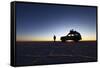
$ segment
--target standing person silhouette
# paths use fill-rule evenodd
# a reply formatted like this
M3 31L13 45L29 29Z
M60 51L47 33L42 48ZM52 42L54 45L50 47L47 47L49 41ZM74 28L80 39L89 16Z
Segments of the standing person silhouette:
M54 38L54 43L56 40L56 36L54 34L53 40Z

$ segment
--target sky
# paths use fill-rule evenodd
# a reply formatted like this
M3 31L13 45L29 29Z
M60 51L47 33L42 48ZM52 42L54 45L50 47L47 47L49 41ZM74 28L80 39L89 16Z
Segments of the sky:
M82 38L82 40L96 40L96 7L92 7L72 6L65 5L67 6L55 5L38 4L24 3L16 3L16 40L19 41L53 41L53 36L56 35L57 41L60 41L60 37L62 36L66 36L72 28L73 29L77 31L81 34Z

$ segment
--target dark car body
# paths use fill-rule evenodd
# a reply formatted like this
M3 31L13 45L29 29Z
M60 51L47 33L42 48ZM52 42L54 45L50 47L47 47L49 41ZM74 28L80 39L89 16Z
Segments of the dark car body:
M76 42L77 42L82 39L81 34L79 32L72 30L71 29L67 36L63 36L59 39L63 42L65 42L67 40L72 40Z

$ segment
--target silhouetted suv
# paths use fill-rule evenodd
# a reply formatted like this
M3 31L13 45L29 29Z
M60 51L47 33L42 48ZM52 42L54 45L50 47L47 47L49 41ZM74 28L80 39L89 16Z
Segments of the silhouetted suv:
M77 42L82 39L81 34L79 32L75 31L73 29L71 30L70 31L67 36L63 36L59 39L63 42L65 42L67 40L72 40L76 42Z

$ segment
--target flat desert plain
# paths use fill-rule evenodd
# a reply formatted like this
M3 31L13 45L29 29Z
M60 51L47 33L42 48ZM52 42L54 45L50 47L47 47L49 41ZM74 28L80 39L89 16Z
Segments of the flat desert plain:
M72 42L67 42L55 41L57 42L49 41L40 41L38 42L16 42L16 49L15 47L16 53L15 55L16 59L16 65L19 66L26 65L24 66L29 65L37 65L52 64L67 63L73 63L88 62L93 62L97 61L97 42L95 41L88 41Z

